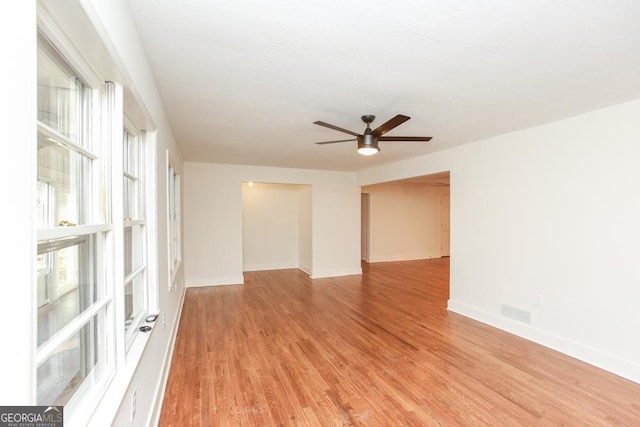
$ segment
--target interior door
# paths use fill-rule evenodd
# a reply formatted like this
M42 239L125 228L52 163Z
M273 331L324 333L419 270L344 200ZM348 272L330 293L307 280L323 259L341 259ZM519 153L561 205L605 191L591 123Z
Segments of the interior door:
M446 257L450 256L450 194L443 194L440 198L440 243L441 249L440 253L441 257Z

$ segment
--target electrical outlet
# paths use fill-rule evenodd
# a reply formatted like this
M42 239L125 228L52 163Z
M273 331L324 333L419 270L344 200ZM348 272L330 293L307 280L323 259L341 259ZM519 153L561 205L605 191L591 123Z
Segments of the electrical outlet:
M137 390L134 388L131 398L131 415L130 422L133 422L136 412L137 406Z

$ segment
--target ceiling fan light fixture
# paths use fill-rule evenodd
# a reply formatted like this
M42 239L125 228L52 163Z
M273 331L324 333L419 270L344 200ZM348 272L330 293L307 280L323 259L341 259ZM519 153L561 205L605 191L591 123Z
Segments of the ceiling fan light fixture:
M362 155L368 156L377 154L380 150L379 151L379 147L368 146L364 146L358 148L357 152Z
M380 150L379 148L377 139L369 133L365 133L365 134L357 137L358 143L358 147L357 152L362 155L368 156L377 154Z

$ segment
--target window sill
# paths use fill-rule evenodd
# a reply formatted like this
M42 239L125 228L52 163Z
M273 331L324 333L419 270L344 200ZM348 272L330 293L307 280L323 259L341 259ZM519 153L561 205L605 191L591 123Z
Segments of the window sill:
M139 326L152 326L151 330L147 332L139 331L135 339L131 345L125 357L124 369L117 372L93 414L91 416L87 425L101 425L110 424L115 417L121 405L125 400L127 390L143 355L147 345L154 331L154 326L157 322L150 323L144 322Z

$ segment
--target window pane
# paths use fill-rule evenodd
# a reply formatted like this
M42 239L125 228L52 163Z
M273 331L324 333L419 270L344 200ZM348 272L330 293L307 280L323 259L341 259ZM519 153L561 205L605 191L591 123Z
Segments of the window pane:
M136 212L136 181L126 176L124 178L124 196L123 205L124 209L123 215L126 220L131 220L138 219L138 216Z
M99 349L105 348L105 334L98 334L99 325L103 316L95 316L75 334L59 346L48 359L43 362L37 369L38 405L65 405L86 379L92 374L94 380L99 376L104 360Z
M97 300L96 276L94 259L95 249L94 236L85 236L40 243L37 260L38 272L38 347L60 330Z
M142 313L145 307L144 280L145 273L143 272L135 277L132 281L125 285L125 330L127 330L137 316Z
M125 130L124 135L123 166L124 164L124 187L123 216L125 220L138 220L143 219L143 195L141 179L142 167L143 160L141 150L142 145L139 140L139 136L134 136Z
M123 170L125 173L129 171L129 156L130 144L129 137L130 137L129 133L125 130L123 133Z
M143 225L135 225L137 226L125 227L124 232L124 267L125 276L129 275L135 270L144 265L144 231L145 229Z
M83 155L61 145L51 138L39 133L38 140L38 228L47 228L59 225L76 225L88 223L89 212L86 207L89 202L91 160Z
M38 45L38 120L68 137L80 145L87 146L88 141L89 127L88 115L90 114L91 91L83 85L72 70L62 61L57 53L45 42L41 40Z
M137 148L137 156L138 160L137 165L137 174L136 189L137 205L136 218L143 220L145 217L145 184L146 186L145 177L145 167L144 144L142 143L140 138L145 135L143 131L138 139Z
M132 227L125 227L124 232L124 271L125 277L132 273L133 269L133 232Z
M124 171L132 176L137 177L138 175L138 138L125 131L124 134Z
M51 183L38 181L37 186L37 228L49 228L54 226L54 210L53 208L55 203L54 194L54 187Z

